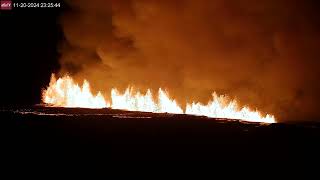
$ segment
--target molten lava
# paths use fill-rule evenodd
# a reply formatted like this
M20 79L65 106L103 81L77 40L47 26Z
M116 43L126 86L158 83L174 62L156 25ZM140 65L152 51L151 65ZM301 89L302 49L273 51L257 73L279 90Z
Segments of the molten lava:
M53 106L62 107L71 107L94 108L102 108L111 106L106 102L104 98L100 92L95 96L91 93L89 83L85 80L83 83L82 87L75 83L70 76L65 76L56 80L55 75L53 74L50 81L49 87L43 91L42 97L42 101Z
M114 109L122 109L132 111L142 111L146 112L163 113L167 112L168 113L175 113L182 114L183 110L179 107L175 100L171 100L168 96L166 92L164 92L160 87L158 94L158 100L156 103L153 99L153 97L151 92L148 88L146 95L142 95L138 90L138 92L134 94L132 88L127 88L124 94L119 93L117 89L112 89L111 92L112 105L110 106Z
M99 91L96 96L91 93L88 81L84 80L82 87L75 83L70 76L65 76L57 80L53 74L48 88L43 91L42 98L43 102L49 105L61 107L72 107L95 108L103 108L110 107L114 109L120 109L132 111L139 111L159 113L169 113L197 115L201 115L214 118L219 118L238 119L253 122L275 123L275 116L267 114L265 117L258 111L252 111L247 107L239 108L236 100L228 101L225 96L219 96L215 93L213 93L213 99L206 105L194 102L191 104L187 104L184 112L177 102L169 97L168 93L159 88L157 101L154 100L151 90L147 90L146 94L143 94L138 91L134 92L132 88L127 88L125 92L122 95L115 87L111 91L111 103L105 100L102 94Z

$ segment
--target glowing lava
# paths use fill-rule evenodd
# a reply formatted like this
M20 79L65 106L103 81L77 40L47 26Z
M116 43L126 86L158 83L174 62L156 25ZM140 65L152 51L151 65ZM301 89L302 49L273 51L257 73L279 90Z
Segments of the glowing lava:
M56 80L55 76L56 75L52 74L49 86L47 89L42 92L42 101L50 105L60 107L71 107L94 108L102 108L111 106L106 102L104 98L100 92L95 96L91 93L89 83L85 80L83 83L82 87L75 83L70 76L65 76Z
M163 113L167 112L168 113L174 113L181 114L184 112L183 111L176 102L175 100L171 100L168 96L166 92L165 92L160 88L158 92L158 100L156 103L153 99L152 92L148 89L146 94L144 95L139 92L135 93L133 92L132 88L127 88L124 94L119 93L117 89L112 89L111 92L112 103L111 107L114 109L122 109L132 111L142 111L146 112Z
M121 94L115 87L111 91L111 103L106 100L100 92L95 96L91 93L88 81L84 80L82 87L75 83L70 76L65 76L57 80L53 74L48 88L42 92L42 101L46 104L59 107L72 107L95 108L103 108L110 107L114 109L120 109L132 111L138 111L160 113L169 113L197 115L201 115L214 118L219 118L238 119L253 122L275 123L275 116L267 114L265 117L258 111L253 111L246 107L239 108L236 100L228 101L225 96L219 96L215 93L213 93L213 99L206 105L194 102L191 104L187 104L184 112L177 102L169 97L168 93L159 88L158 95L156 101L154 99L151 90L147 90L146 94L143 94L138 91L134 92L132 88L127 88L125 92Z
M186 109L186 114L199 115L215 118L239 119L252 122L256 122L275 123L275 119L273 115L271 115L267 114L264 118L259 111L253 111L251 110L247 107L239 108L237 102L233 99L230 103L226 100L225 96L219 96L215 93L213 93L213 100L209 101L207 105L204 105L200 103L196 103L194 102L191 104L187 104Z

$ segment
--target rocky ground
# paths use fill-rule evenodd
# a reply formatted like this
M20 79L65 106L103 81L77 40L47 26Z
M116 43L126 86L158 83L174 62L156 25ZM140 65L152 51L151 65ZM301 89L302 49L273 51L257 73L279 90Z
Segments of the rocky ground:
M224 160L283 161L301 159L315 159L319 156L320 134L320 126L313 124L304 125L292 124L273 124L251 123L236 120L216 119L186 115L160 114L134 112L106 109L55 108L51 107L34 106L32 107L4 108L0 111L2 155L9 161L21 161L28 162L28 160L46 162L64 160L80 161L85 160L109 161L132 160L152 160L163 161L172 160L176 161L205 160L209 161Z

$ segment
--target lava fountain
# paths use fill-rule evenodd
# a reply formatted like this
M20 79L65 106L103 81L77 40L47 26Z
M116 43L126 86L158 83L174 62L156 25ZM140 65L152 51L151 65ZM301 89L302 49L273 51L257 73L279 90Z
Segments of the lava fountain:
M106 102L104 98L100 92L95 96L91 93L89 83L88 81L84 80L83 84L81 87L73 81L73 79L69 76L65 76L56 80L55 76L56 75L52 74L49 86L47 89L42 92L42 101L50 105L58 107L71 107L94 108L102 108L111 106Z
M206 104L202 104L197 102L187 103L185 111L179 106L176 100L170 98L167 92L159 88L157 97L155 102L150 88L144 95L140 91L134 92L132 88L128 87L124 93L120 93L115 87L111 91L111 101L107 101L100 91L95 95L91 93L89 82L85 80L81 86L74 82L72 78L67 75L57 79L53 73L51 79L49 86L42 93L42 101L49 105L59 107L70 107L93 108L104 108L121 109L131 111L137 111L159 113L166 113L183 114L198 115L216 118L221 118L236 119L253 122L276 123L275 116L267 114L265 117L259 111L244 107L240 108L235 100L230 101L224 96L213 93L213 98Z

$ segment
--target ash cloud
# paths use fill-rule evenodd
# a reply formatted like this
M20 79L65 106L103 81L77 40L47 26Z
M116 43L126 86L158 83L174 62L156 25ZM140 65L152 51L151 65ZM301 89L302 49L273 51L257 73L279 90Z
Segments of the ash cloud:
M70 73L79 80L85 78L89 80L94 89L107 91L113 87L119 87L123 89L130 85L144 90L148 87L155 89L163 86L166 90L183 105L186 101L199 100L205 103L211 98L211 92L215 91L220 94L227 94L232 98L236 98L240 103L275 115L280 121L319 118L318 106L320 86L318 80L320 73L319 49L320 45L318 10L315 1L285 0L229 0L124 0L79 0L69 2L71 9L63 15L61 21L66 40L61 44L61 73Z

